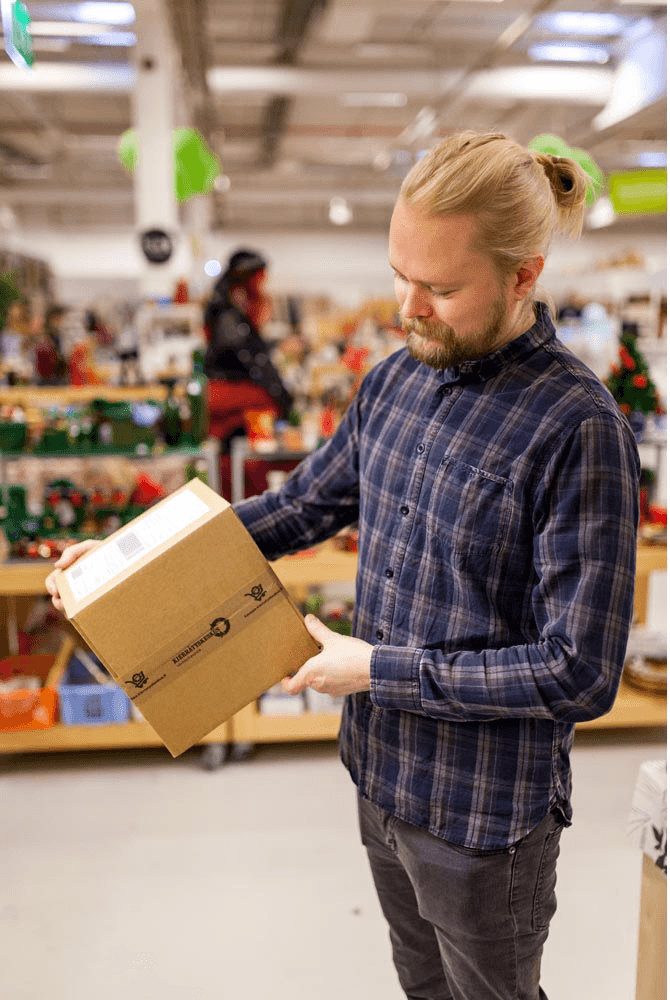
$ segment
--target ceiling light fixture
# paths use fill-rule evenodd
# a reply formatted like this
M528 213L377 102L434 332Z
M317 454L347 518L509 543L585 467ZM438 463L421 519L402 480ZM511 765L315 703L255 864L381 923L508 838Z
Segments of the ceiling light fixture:
M83 43L100 46L117 47L132 47L137 43L137 38L135 34L131 32L123 32L113 31L100 34L89 35L79 40Z
M103 2L103 0L90 0L90 2L80 2L69 6L68 16L73 19L79 21L93 22L97 24L120 25L132 24L135 20L135 11L132 3L124 2Z
M31 22L31 32L32 36L49 37L63 37L72 38L104 34L114 32L116 28L101 25L95 22L77 22L61 20L37 20Z
M530 46L528 50L529 57L534 61L541 62L562 62L606 64L610 58L610 52L605 47L585 44L580 45L565 43L546 43Z
M667 167L667 153L660 151L647 151L639 153L637 158L637 162L640 167L653 168L660 168Z
M601 37L621 35L630 23L629 19L619 15L603 12L560 11L555 13L541 16L538 20L539 25L549 31L561 34Z

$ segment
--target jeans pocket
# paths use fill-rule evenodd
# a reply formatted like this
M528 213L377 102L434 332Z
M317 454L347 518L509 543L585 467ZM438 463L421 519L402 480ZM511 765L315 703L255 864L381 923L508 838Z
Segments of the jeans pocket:
M559 824L545 836L537 874L537 878L533 900L532 921L532 930L537 933L547 929L557 907L556 896L556 867L560 849L559 843L563 825Z

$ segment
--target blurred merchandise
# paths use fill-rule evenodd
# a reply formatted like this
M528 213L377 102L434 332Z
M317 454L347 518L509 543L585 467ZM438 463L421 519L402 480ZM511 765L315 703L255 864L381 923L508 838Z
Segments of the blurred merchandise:
M72 639L66 638L62 642L57 654L11 656L0 660L0 730L7 731L29 730L50 728L56 723L58 698L57 687L69 659L73 646Z
M127 695L111 678L100 661L90 652L77 648L69 662L58 688L58 697L61 723L65 725L95 726L127 723L130 712L130 701Z

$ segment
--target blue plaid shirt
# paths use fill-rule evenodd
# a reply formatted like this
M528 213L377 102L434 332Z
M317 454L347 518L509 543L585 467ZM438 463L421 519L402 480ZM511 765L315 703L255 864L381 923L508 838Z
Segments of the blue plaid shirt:
M638 513L639 458L630 426L599 379L559 342L545 306L537 304L537 322L529 331L482 360L439 372L413 360L403 348L368 374L333 438L296 468L279 494L267 493L236 505L236 512L269 560L327 539L346 525L359 522L359 550L354 635L372 643L371 691L346 698L340 735L341 755L362 795L398 817L452 843L473 849L496 850L520 840L555 806L570 820L570 754L576 722L595 718L611 709L619 683L632 613Z

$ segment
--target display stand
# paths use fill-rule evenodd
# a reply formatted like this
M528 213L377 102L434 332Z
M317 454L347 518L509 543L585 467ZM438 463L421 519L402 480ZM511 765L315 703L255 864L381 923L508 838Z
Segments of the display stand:
M227 724L203 741L217 746L207 767L221 762L216 756L224 743L244 746L268 742L331 740L336 739L340 716L305 712L301 715L271 716L261 714L256 703L236 714ZM148 726L138 723L89 729L58 726L40 732L0 733L0 754L56 749L87 749L117 746L161 745ZM354 582L356 573L357 557L353 554L336 550L330 542L315 550L282 559L272 565L281 581L298 601L304 600L312 586L335 582ZM638 690L624 683L610 713L598 719L578 724L577 730L649 727L664 726L666 718L666 697ZM0 597L45 593L44 581L53 563L36 563L0 564ZM654 570L664 569L666 565L666 546L644 546L639 546L636 600L639 621L644 621L644 609L639 600L646 597L646 577Z
M248 460L263 461L270 463L291 461L296 462L301 461L311 453L305 450L288 450L282 447L278 447L272 451L264 452L252 449L247 438L243 437L234 437L230 442L231 462L231 501L235 503L245 498L244 469Z

